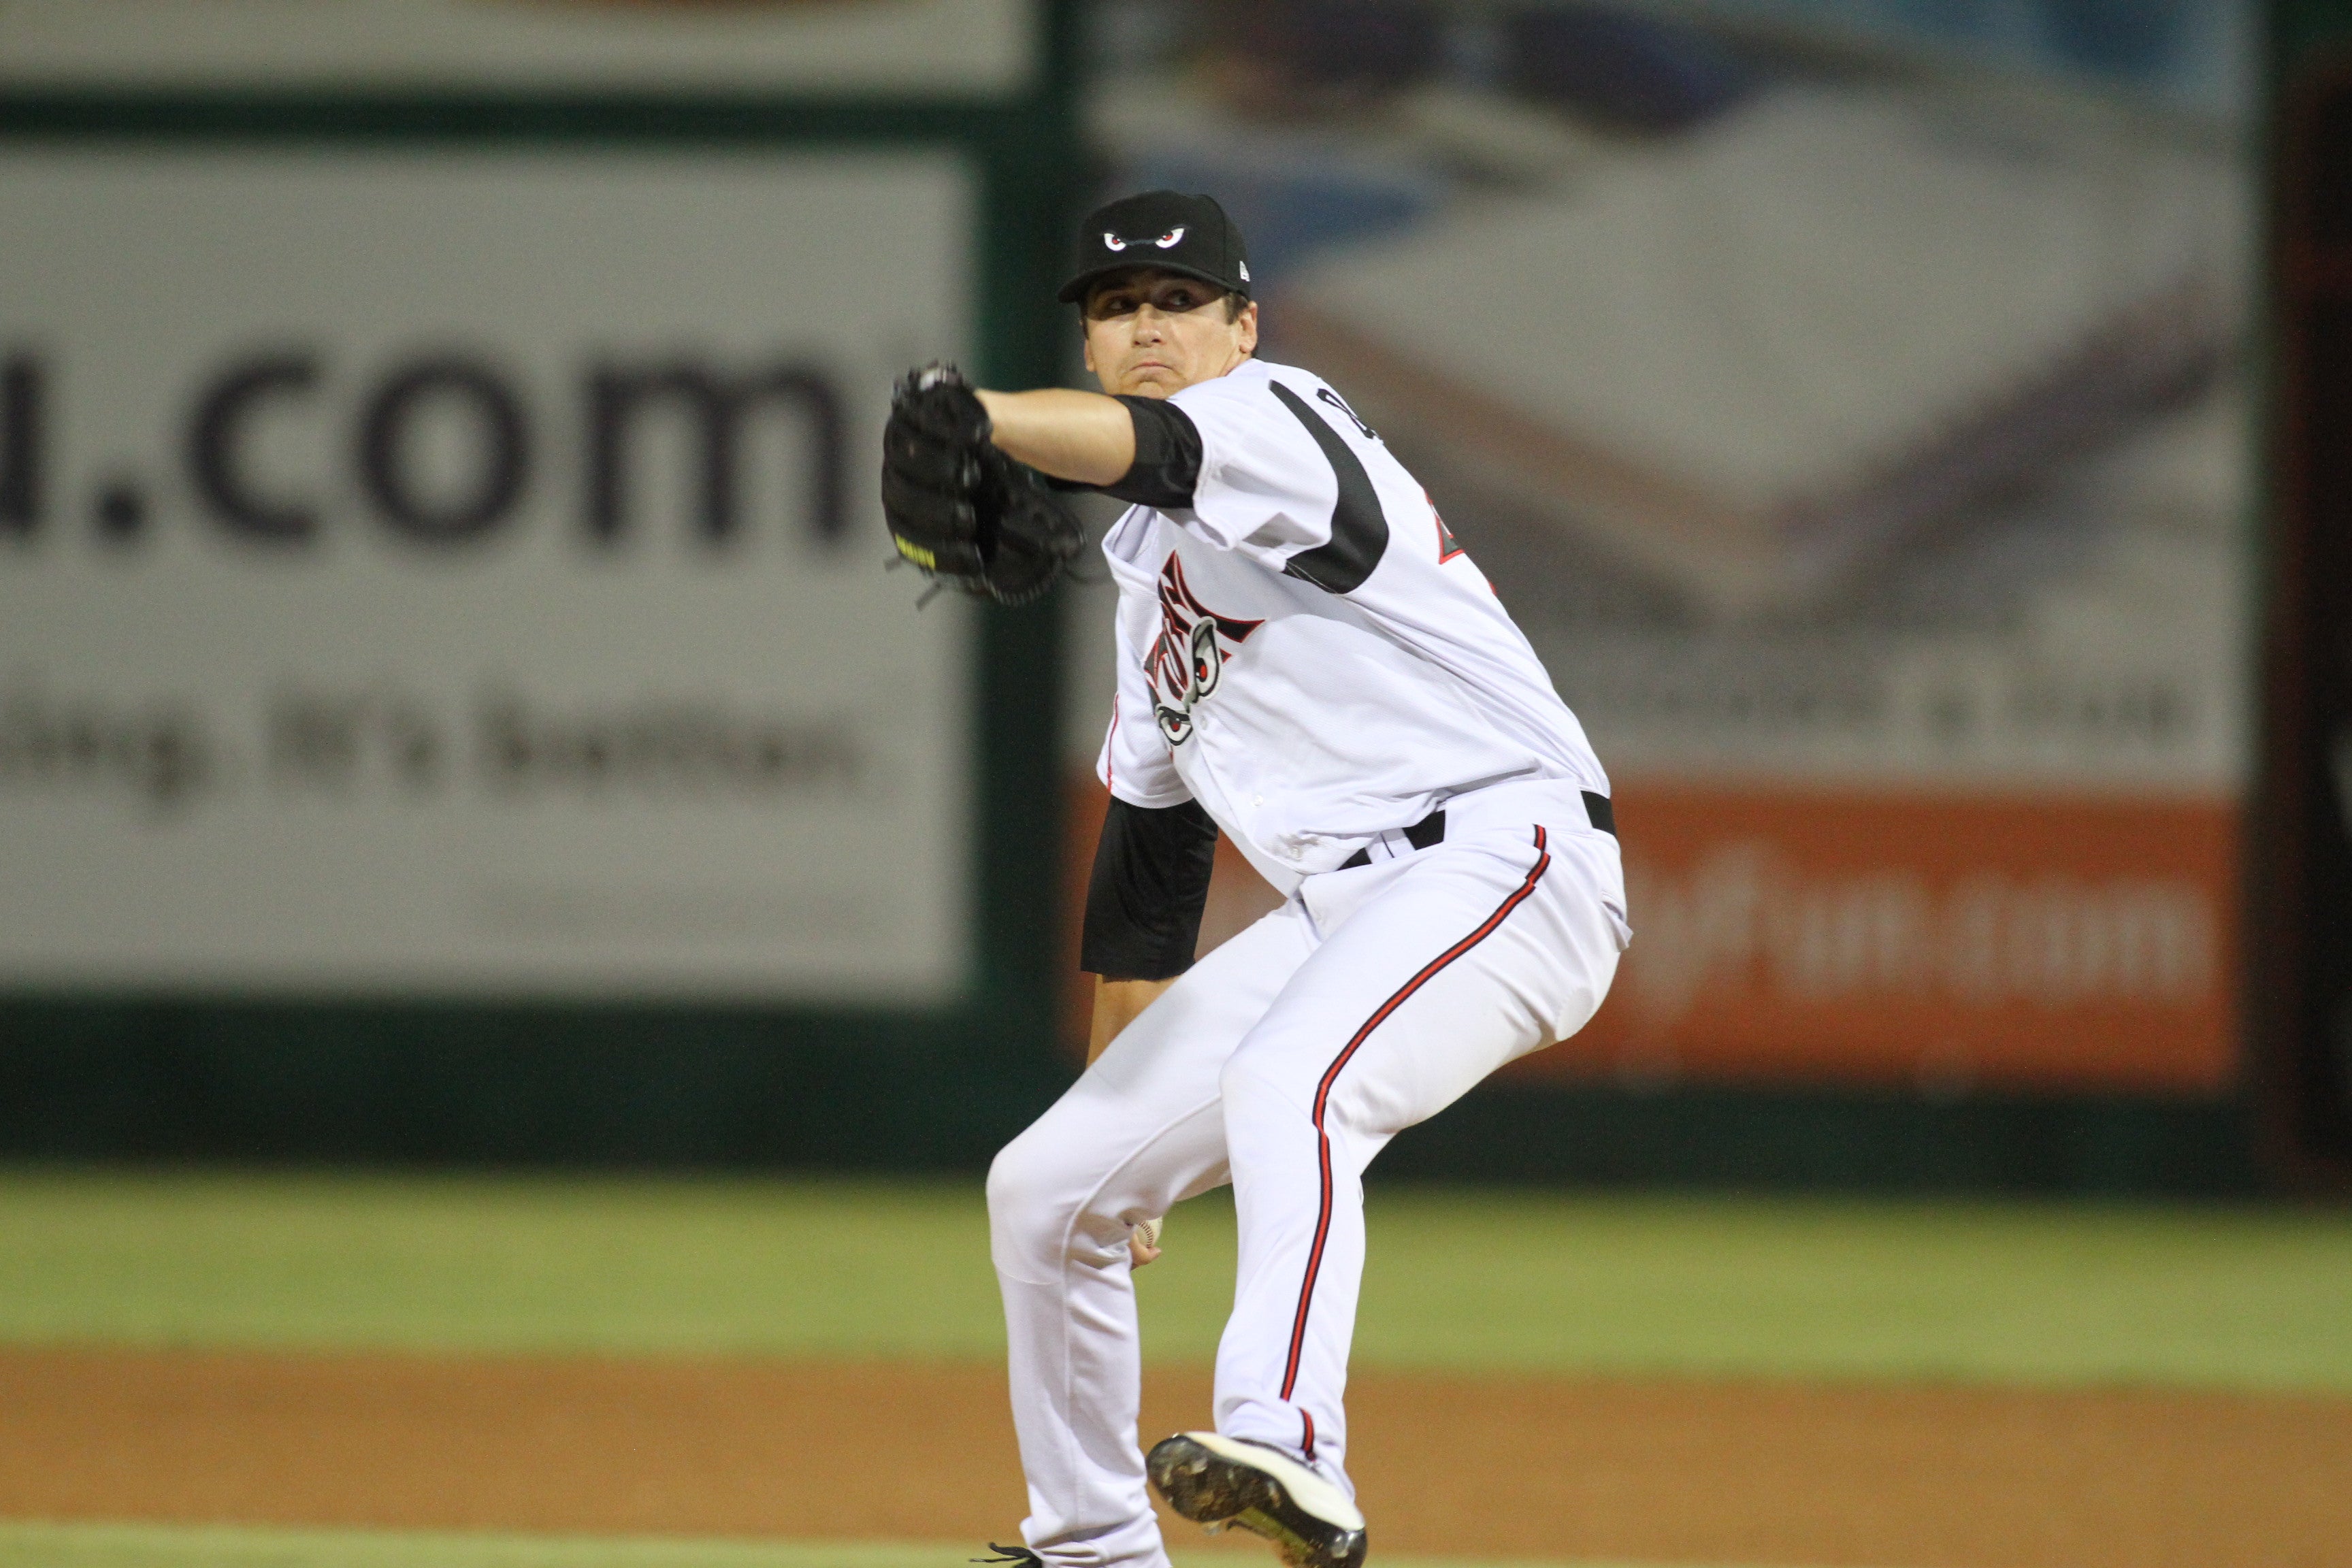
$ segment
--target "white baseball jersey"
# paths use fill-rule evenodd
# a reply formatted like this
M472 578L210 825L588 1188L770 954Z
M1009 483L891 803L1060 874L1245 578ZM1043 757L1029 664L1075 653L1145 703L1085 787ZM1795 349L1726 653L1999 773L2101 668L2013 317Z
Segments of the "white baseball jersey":
M1307 876L1334 868L1379 835L1415 824L1452 797L1506 781L1558 781L1605 795L1610 784L1580 725L1479 569L1454 542L1423 489L1324 380L1297 368L1252 360L1227 375L1183 388L1170 400L1199 430L1202 457L1191 508L1132 507L1106 536L1103 548L1118 588L1118 701L1097 771L1112 794L1139 807L1198 801L1263 876L1286 895Z

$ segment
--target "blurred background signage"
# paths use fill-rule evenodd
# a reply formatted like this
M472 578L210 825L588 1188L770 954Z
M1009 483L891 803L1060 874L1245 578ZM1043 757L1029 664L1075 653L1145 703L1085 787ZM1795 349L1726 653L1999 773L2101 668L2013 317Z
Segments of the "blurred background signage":
M1055 622L934 603L878 565L866 457L891 374L942 352L1036 384L1076 337L1049 299L1081 132L1103 188L1214 192L1250 234L1271 354L1328 374L1423 480L1587 725L1616 783L1637 940L1595 1024L1514 1070L1528 1104L1612 1106L1679 1086L1861 1101L2129 1100L2221 1124L2241 1078L2242 816L2255 753L2258 11L2231 0L0 0L0 979L21 994L220 990L278 995L740 999L785 1006L793 1040L835 1041L812 1007L986 999L951 1026L976 1054L1044 1033L1046 719ZM1080 880L1109 655L1099 588L1066 592L1065 763ZM1258 906L1234 874L1212 908L1212 940ZM2308 832L2336 819L2307 750Z
M0 977L19 985L313 994L691 997L935 1004L966 981L972 764L963 605L915 611L912 576L885 574L867 462L896 370L971 342L971 176L952 153L697 153L49 147L0 156Z
M1034 66L1031 0L742 0L714 5L686 0L0 0L0 84L21 89L329 89L426 90L584 89L833 97L850 93L1000 97L1028 87Z

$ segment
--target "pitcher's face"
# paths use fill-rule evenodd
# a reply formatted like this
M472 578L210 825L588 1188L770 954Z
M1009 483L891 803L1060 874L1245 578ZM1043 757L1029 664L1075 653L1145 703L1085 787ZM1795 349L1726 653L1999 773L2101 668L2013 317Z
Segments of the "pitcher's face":
M1086 363L1107 394L1165 397L1184 387L1227 374L1247 359L1257 343L1257 308L1254 301L1229 318L1223 290L1187 276L1143 268L1108 279L1089 294L1084 307Z

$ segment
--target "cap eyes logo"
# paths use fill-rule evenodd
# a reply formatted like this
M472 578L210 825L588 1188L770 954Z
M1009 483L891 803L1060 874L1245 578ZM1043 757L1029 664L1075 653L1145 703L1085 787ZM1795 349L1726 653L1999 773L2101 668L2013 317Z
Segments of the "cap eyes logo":
M1132 246L1150 244L1163 250L1171 248L1181 242L1186 232L1185 226L1179 226L1154 238L1123 238L1109 230L1103 234L1103 242L1108 248L1115 252L1123 251Z

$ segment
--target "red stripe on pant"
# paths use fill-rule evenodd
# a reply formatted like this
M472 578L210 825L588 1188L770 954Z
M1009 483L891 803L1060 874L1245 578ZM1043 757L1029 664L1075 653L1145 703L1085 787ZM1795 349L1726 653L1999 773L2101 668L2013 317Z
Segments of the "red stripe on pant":
M1538 825L1533 831L1538 858L1523 881L1476 930L1427 964L1380 1006L1358 1030L1322 1076L1313 1104L1312 1120L1318 1135L1320 1191L1318 1220L1298 1300L1280 1398L1289 1401L1297 1379L1312 1297L1328 1238L1333 1202L1330 1143L1324 1123L1328 1101L1339 1074L1372 1032L1433 976L1487 937L1532 893L1549 864L1546 830ZM1309 1458L1312 1451L1311 1415L1307 1428Z

